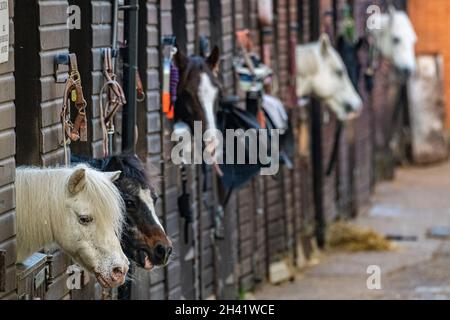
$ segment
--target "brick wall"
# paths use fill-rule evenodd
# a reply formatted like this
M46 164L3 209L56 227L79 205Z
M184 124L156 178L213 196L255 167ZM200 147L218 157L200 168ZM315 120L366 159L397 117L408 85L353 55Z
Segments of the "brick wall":
M14 130L16 123L14 97L15 99L14 58L14 26L13 22L14 10L14 2L9 0L10 32L9 45L10 45L8 62L0 64L0 250L6 250L6 258L5 291L0 293L0 299L15 299L16 296L14 291L16 287L15 270L16 255L15 224L15 214L14 210L15 206L14 191L15 161L14 157L15 153L15 134Z
M450 22L448 18L450 11L450 2L445 0L422 1L414 0L408 0L408 11L418 37L418 41L416 49L417 54L441 54L444 60L445 82L446 110L446 127L450 130L450 103L448 99L450 95L450 34L448 31L450 27Z

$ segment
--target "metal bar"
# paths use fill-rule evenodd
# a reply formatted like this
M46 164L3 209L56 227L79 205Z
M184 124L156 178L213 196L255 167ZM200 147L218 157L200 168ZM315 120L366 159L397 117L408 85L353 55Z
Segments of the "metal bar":
M113 22L112 43L112 47L114 53L117 49L118 26L118 18L119 4L119 0L113 0ZM112 63L112 67L113 73L115 70L115 65L116 57L117 56L113 55Z
M312 101L311 108L311 135L312 139L311 144L312 153L313 175L314 202L315 208L315 232L318 245L322 248L325 244L325 235L326 221L324 211L324 199L323 195L324 185L322 141L321 122L322 113L320 104L316 101ZM310 0L310 15L311 19L310 23L311 37L313 41L318 39L320 35L320 2L315 0Z
M131 4L129 5L123 5L118 7L119 10L124 11L137 11L139 10L139 6L138 4L134 5L135 4Z
M119 0L113 0L113 6L112 35L112 71L114 74L116 67L117 50L118 24ZM114 132L108 132L108 153L110 156L113 155L114 149Z
M122 152L135 154L135 147L136 133L135 129L136 121L136 107L137 103L136 80L138 56L138 10L127 10L125 13L125 27L126 53L124 56L124 86L127 99L127 103L124 107L123 112L123 127L122 148ZM128 6L138 8L138 0L128 0Z
M2 250L0 250L0 292L4 292L6 290L5 286L6 282L6 251Z

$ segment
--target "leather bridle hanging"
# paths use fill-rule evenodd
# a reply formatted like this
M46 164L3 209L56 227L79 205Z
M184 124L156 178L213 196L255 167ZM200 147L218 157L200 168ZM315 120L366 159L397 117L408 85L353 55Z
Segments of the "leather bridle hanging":
M87 125L86 108L87 104L84 98L81 82L81 77L78 68L76 55L72 53L73 54L69 54L69 77L66 83L63 99L63 108L61 114L61 119L63 131L63 141L65 157L65 163L67 166L69 162L68 155L67 145L71 143L71 141L78 141L87 142ZM77 109L77 114L73 123L71 119L71 101Z
M103 154L106 158L110 152L108 147L110 138L114 133L115 130L114 125L114 117L117 112L126 102L125 94L121 86L116 80L116 76L113 71L112 58L112 50L108 48L104 50L104 68L103 73L106 81L100 91L100 97L99 101L101 122L103 139ZM104 104L103 97L106 89L107 100Z

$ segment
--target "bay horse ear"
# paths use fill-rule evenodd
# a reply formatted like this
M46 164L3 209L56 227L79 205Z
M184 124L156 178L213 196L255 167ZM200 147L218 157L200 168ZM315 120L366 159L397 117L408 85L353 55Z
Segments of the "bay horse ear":
M188 57L178 49L174 56L173 55L173 60L176 66L179 70L183 70L187 67L188 61Z
M210 68L211 70L215 71L218 67L219 66L220 54L218 46L216 45L211 52L211 53L207 59L206 57L206 62Z
M120 176L122 172L120 171L115 171L113 172L104 172L104 173L111 181L112 182L116 181Z
M86 184L86 172L85 168L79 168L74 171L71 175L69 179L68 186L68 190L71 195L75 195L77 194L85 188Z
M327 56L329 52L329 48L331 47L331 43L329 37L326 33L322 33L319 40L320 47L320 51L323 56Z

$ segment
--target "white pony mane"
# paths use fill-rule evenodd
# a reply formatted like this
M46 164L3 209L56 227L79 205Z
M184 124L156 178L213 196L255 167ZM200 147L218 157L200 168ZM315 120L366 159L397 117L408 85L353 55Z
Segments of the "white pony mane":
M19 167L16 171L17 214L18 234L18 242L23 251L18 252L18 260L21 261L34 251L55 241L55 233L63 231L61 227L66 215L69 214L65 205L65 200L70 196L67 185L71 174L77 169L86 168L86 185L83 192L89 200L92 214L96 222L96 230L102 235L107 230L114 230L117 236L120 237L124 215L124 205L121 195L109 178L100 172L83 165L79 165L75 167L45 169L33 167Z

